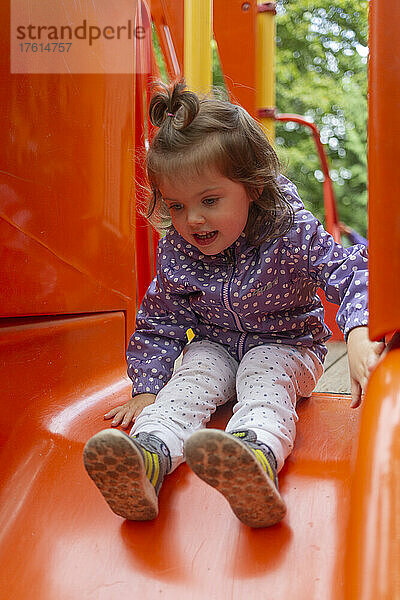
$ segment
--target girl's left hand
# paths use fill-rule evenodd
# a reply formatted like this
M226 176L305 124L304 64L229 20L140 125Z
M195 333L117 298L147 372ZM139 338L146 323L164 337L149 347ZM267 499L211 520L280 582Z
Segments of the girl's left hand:
M365 391L370 374L378 362L385 348L384 342L375 342L370 340L368 336L368 329L365 325L352 329L349 334L347 340L348 358L350 371L351 389L352 397L351 408L357 408L361 403L361 396Z

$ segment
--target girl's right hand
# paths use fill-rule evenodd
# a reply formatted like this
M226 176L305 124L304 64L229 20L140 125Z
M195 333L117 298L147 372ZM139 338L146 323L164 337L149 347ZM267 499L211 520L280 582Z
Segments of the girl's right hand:
M138 415L142 412L143 408L155 402L156 395L148 393L140 394L135 396L129 401L126 404L118 406L114 408L106 414L104 416L105 419L113 419L111 426L115 427L121 425L122 428L128 428Z

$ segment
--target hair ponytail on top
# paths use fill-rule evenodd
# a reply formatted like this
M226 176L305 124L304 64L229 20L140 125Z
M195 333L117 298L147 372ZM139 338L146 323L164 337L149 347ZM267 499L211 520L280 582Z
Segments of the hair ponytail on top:
M168 118L174 117L174 127L179 130L188 127L199 112L200 106L199 99L194 93L187 90L185 82L183 80L176 83L172 88L160 82L154 86L157 90L152 96L149 108L149 117L152 124L160 128Z

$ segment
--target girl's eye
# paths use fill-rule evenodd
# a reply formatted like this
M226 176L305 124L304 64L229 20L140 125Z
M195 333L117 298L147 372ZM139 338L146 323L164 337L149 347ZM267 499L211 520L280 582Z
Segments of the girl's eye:
M170 211L171 210L175 211L178 210L182 208L182 205L178 204L173 204L168 207Z
M207 205L212 205L216 203L218 199L219 198L205 198L203 201L204 204Z

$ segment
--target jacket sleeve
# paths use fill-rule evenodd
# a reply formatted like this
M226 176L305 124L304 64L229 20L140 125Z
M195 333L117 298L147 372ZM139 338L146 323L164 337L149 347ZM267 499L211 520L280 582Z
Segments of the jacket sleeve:
M135 331L130 340L127 350L127 361L128 375L133 381L132 396L142 393L150 393L157 394L171 377L176 359L182 351L188 340L186 333L189 328L195 329L197 320L191 309L188 295L175 293L168 290L168 283L165 275L160 269L157 276L150 285L137 314Z
M351 229L349 233L346 234L348 237L352 245L361 244L368 246L368 240L365 238L363 236L353 229Z
M357 245L345 248L335 242L333 238L309 211L303 210L296 225L297 241L297 250L300 255L300 261L304 266L312 280L325 291L326 298L339 306L336 318L339 327L343 333L346 340L350 330L356 327L368 324L368 249L362 245Z

